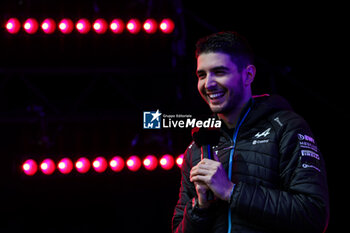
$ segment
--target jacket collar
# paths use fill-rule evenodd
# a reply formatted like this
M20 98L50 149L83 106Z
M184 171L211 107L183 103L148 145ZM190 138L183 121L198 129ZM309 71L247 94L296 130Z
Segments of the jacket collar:
M250 99L242 110L238 121L238 123L247 111L250 106L251 110L247 116L247 117L243 123L241 128L250 128L259 121L265 118L265 119L270 115L276 112L285 110L289 111L293 111L293 110L289 103L282 97L278 95L273 95L263 94L265 95L254 96ZM221 131L225 137L232 139L231 131L233 130L228 129L224 122L222 121ZM217 115L218 114L214 114L216 119L219 119Z

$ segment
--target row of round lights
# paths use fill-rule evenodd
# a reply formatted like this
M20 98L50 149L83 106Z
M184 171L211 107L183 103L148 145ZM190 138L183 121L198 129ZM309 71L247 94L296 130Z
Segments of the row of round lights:
M106 171L109 165L110 169L115 172L119 172L123 170L125 166L131 171L135 172L139 170L142 165L147 170L152 171L157 168L158 164L165 170L169 170L174 167L175 163L181 168L183 161L183 154L179 155L175 160L172 155L166 154L159 159L159 163L157 157L153 155L149 155L144 158L142 162L138 156L134 155L130 156L125 162L122 157L118 156L113 157L109 162L103 157L98 157L94 159L91 164L89 159L85 157L82 157L77 160L74 165L76 170L80 173L85 173L89 171L91 167L97 172L101 173ZM29 159L24 162L22 166L23 172L27 175L31 176L37 173L39 167L43 174L50 175L57 169L63 174L69 174L73 169L73 161L69 158L64 158L59 161L56 168L56 164L52 159L48 158L42 161L38 168L38 164L34 159Z
M134 18L125 23L120 19L115 19L108 23L105 19L101 18L97 19L91 23L88 19L84 18L80 19L74 24L72 20L67 18L65 18L57 23L57 26L61 33L66 34L71 33L75 28L79 33L84 34L88 33L92 28L96 33L101 34L106 33L108 29L115 34L119 34L123 32L125 28L132 34L137 34L143 29L146 33L151 34L155 33L158 29L165 34L169 34L173 32L175 26L173 21L168 18L164 19L158 24L156 20L152 19L148 19L142 23L140 20ZM33 34L37 32L39 28L39 24L37 20L33 18L29 18L21 25L20 21L16 18L10 18L6 23L5 27L9 33L14 34L18 33L22 27L29 34ZM40 26L42 31L47 34L51 34L55 32L56 28L56 23L52 18L47 18L41 22Z

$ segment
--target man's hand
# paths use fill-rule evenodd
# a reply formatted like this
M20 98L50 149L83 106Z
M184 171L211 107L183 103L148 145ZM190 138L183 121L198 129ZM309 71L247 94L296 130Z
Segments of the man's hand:
M212 190L215 196L222 200L229 201L232 188L234 184L229 180L227 175L221 163L219 162L217 157L215 156L216 161L208 159L204 159L191 169L190 178L191 182L194 182L198 197L199 204L208 205L207 200L206 194L205 194L208 189Z
M195 188L197 193L198 201L199 208L205 208L209 207L210 203L208 200L207 194L209 189L207 185L205 183L201 182L194 182Z

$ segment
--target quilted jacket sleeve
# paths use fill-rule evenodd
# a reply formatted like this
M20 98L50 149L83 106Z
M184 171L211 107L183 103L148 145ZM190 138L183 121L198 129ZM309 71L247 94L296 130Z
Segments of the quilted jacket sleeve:
M172 232L177 233L184 233L188 232L195 233L204 233L209 231L211 224L212 226L213 214L211 213L211 209L201 211L197 211L192 208L192 200L196 195L194 185L190 182L189 178L189 174L191 169L191 159L192 159L190 147L186 151L184 155L184 160L181 171L182 172L181 185L179 195L179 199L174 211L172 222Z
M268 188L261 185L256 185L239 182L236 186L233 194L231 198L231 211L235 211L238 215L249 220L257 225L273 228L277 232L324 232L327 226L329 215L329 205L327 181L324 161L316 145L309 127L303 119L295 115L290 119L286 119L287 124L282 128L279 134L280 140L280 188L274 189Z

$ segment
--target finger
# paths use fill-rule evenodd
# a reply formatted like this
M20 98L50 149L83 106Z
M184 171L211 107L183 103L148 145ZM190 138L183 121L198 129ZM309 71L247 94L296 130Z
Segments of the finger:
M210 174L209 170L205 169L204 169L197 167L196 169L192 169L190 173L190 181L192 181L192 178L195 176L200 175L204 176Z
M216 167L216 164L212 163L208 163L204 164L199 164L196 169L196 170L200 169L205 170L211 170Z
M198 192L202 193L206 193L209 189L207 185L205 183L201 182L194 182L195 187L197 191Z
M192 177L192 182L201 182L207 185L208 179L208 177L204 175L196 175Z
M191 172L190 170L190 175L196 172L198 172L196 171L200 168L198 164L196 166L192 167Z
M210 160L210 163L206 164L199 164L192 168L190 172L190 178L195 175L211 175L216 172L219 166L222 166L221 163L216 161Z
M200 181L198 181L194 182L195 187L196 186L200 186L207 187L208 189L208 187L205 183Z
M209 164L214 160L211 159L205 158L198 163L199 164Z
M194 184L196 188L200 188L204 189L205 187L205 189L209 189L207 185L203 182L199 181L195 181L197 182L194 182Z
M201 168L204 169L210 169L211 166L210 165L213 161L214 160L210 160L204 161L203 160L201 161L196 165L193 168L192 166L191 172L193 172Z
M197 166L207 165L210 166L215 166L219 164L221 164L221 162L220 162L218 157L216 155L216 159L218 160L207 159L203 159L199 164L198 162Z

